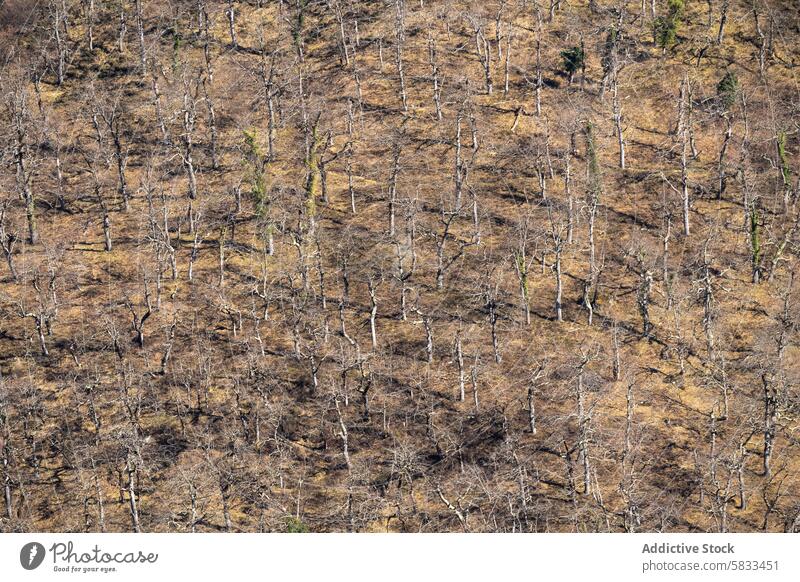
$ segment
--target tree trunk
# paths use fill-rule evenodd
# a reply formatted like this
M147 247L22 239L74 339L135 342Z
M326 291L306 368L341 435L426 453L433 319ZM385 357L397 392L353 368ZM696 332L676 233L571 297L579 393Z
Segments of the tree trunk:
M134 532L139 533L141 532L137 502L136 489L136 470L134 465L129 458L127 467L128 481L129 508L132 525Z

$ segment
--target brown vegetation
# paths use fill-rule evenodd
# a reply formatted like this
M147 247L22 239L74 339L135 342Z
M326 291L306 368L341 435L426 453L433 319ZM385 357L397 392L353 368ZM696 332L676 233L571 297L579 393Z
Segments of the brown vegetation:
M795 531L800 530L796 263L798 252L798 13L793 3L763 0L636 2L337 0L52 0L40 3L29 20L26 2L5 2L0 9L3 39L0 102L0 531Z

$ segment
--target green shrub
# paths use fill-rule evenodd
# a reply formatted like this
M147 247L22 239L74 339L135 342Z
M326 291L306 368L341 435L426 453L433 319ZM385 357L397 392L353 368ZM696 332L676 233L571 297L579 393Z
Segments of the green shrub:
M665 49L671 46L675 43L677 35L677 27L675 23L664 16L658 16L654 22L654 34L656 44L663 49Z
M568 74L570 83L572 82L574 75L577 71L581 70L585 63L585 53L583 47L575 46L571 48L560 52L560 54L563 60L563 69Z
M738 79L735 73L728 71L719 82L717 86L717 93L721 107L726 111L730 109L736 101L740 87Z
M294 517L289 517L286 521L286 533L308 533L308 526L299 519Z
M673 19L678 20L682 20L683 16L684 16L685 6L684 0L669 0L668 5L668 16Z
M682 21L684 15L685 7L683 0L669 0L666 15L657 17L654 22L654 41L663 49L667 49L676 42L678 29Z
M173 35L172 58L172 69L174 74L178 70L180 63L180 57L183 43L182 36L178 27L177 22L172 31Z
M266 176L266 156L263 152L258 142L258 137L256 129L250 129L243 132L244 138L244 145L246 162L249 172L248 178L251 186L251 194L255 202L257 215L262 216L265 211L268 202Z

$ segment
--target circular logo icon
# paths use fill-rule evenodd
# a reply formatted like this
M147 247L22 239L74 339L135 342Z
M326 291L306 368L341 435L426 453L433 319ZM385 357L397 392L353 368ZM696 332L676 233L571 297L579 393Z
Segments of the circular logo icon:
M23 568L27 570L33 570L40 566L45 557L45 549L43 545L37 542L30 542L23 546L20 552L20 562Z

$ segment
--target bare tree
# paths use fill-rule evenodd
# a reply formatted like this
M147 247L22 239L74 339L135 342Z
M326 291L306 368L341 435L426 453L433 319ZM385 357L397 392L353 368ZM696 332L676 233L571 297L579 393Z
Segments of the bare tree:
M34 163L30 156L30 145L27 139L30 134L32 120L28 108L28 95L26 90L23 86L19 85L6 95L6 107L13 129L13 141L17 191L25 206L28 230L28 243L32 245L38 242L38 232L36 218L36 204L31 184L34 173L33 169Z

